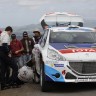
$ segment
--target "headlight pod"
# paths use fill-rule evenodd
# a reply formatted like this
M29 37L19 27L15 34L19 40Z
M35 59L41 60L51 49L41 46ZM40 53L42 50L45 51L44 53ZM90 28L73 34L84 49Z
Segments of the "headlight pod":
M56 51L52 49L48 49L48 55L47 53L48 58L55 60L56 60L60 61L58 60L63 61L66 59L64 57L59 54L58 55L58 51L57 53Z

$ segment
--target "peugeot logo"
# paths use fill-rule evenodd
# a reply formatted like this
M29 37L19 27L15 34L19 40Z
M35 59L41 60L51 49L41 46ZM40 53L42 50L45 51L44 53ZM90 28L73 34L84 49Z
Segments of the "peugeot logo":
M84 54L88 57L89 57L89 54L87 53Z

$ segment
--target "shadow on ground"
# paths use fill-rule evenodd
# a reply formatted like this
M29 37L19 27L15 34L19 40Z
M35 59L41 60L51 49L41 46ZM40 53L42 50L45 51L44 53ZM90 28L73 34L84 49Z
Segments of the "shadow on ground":
M67 83L69 84L65 83L67 84L63 83L52 83L50 86L50 92L69 92L67 93L71 92L70 93L74 92L87 91L96 90L96 83Z

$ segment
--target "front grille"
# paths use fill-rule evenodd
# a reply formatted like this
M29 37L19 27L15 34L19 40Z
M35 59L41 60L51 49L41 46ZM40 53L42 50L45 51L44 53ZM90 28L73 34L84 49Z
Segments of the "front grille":
M66 79L76 79L76 77L70 73L68 71L65 76Z
M96 73L96 62L69 62L70 67L77 72L83 74L89 74Z

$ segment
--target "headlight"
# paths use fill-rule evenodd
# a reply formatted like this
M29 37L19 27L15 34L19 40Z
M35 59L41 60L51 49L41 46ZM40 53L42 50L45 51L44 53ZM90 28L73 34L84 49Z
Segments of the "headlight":
M47 53L48 58L55 60L56 60L60 61L58 60L63 61L66 59L64 57L59 54L57 54L59 53L54 50L50 49L48 49L48 55Z

